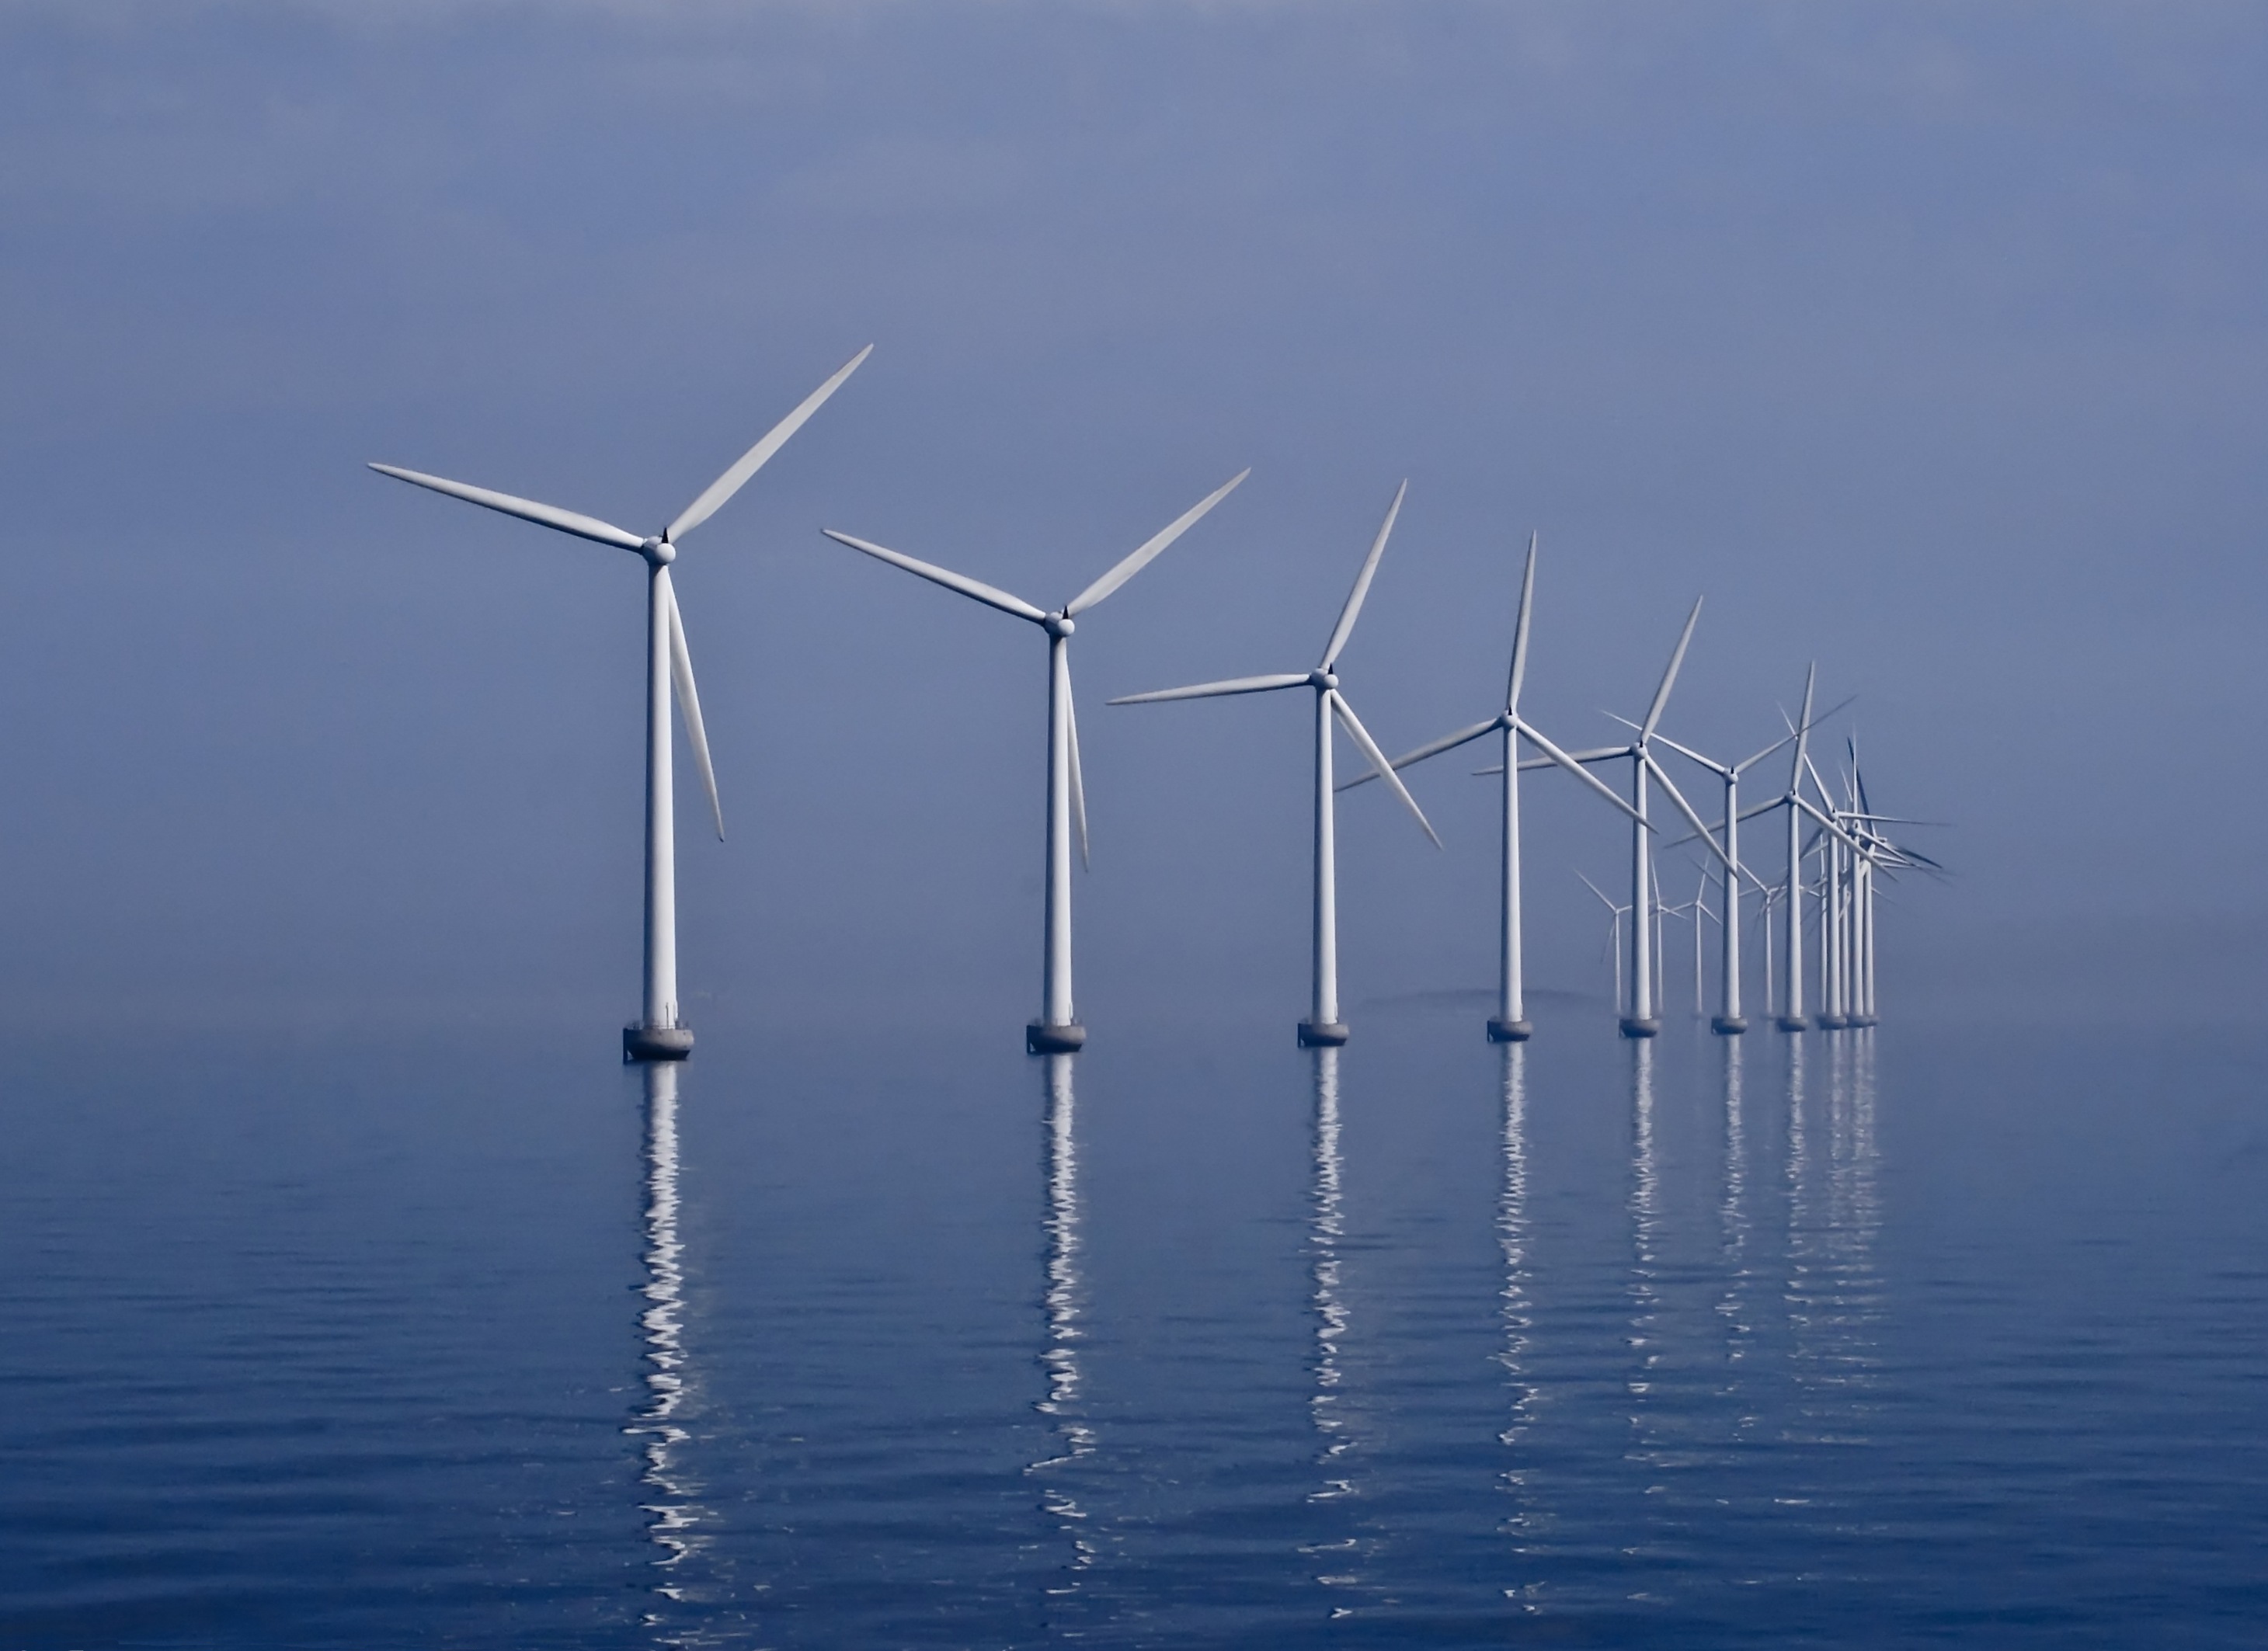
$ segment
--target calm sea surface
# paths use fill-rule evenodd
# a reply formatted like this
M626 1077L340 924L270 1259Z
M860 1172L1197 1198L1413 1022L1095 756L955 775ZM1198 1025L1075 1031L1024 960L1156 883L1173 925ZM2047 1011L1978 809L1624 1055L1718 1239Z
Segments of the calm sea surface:
M713 1026L682 1073L609 1065L604 1029L512 1050L416 1038L317 1040L258 1060L196 1039L1 1056L0 1647L1363 1645L2257 1647L2268 1633L2268 1045L2259 1033L1987 1033L1912 1027L1726 1043L1684 1026L1637 1047L1571 1009L1523 1051L1491 1049L1463 1006L1373 1008L1344 1053L1297 1052L1287 1024L1241 1038L1106 1029L1076 1061L1022 1057L1014 1027L862 1046Z

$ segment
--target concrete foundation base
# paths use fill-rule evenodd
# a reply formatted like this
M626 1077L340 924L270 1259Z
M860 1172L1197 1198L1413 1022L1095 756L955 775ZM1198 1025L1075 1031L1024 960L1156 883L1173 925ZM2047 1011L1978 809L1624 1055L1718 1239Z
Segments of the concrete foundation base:
M1086 1036L1085 1026L1077 1023L1057 1024L1033 1023L1027 1027L1027 1052L1033 1054L1073 1053L1083 1047Z
M1824 1031L1835 1031L1845 1030L1852 1024L1848 1018L1842 1016L1823 1014L1817 1017L1816 1024L1819 1029Z
M1351 1035L1349 1027L1344 1023L1330 1022L1320 1023L1304 1020L1299 1024L1298 1040L1301 1047L1336 1046L1347 1044Z
M1744 1034L1748 1028L1748 1023L1744 1017L1718 1016L1712 1019L1712 1030L1720 1036L1735 1036Z
M694 1035L688 1027L648 1027L625 1026L622 1036L622 1057L625 1063L683 1060L688 1057L694 1046Z
M1489 1040L1494 1043L1511 1043L1526 1041L1533 1035L1532 1024L1523 1019L1507 1021L1498 1017L1491 1017L1487 1023L1487 1033Z
M1778 1030L1784 1032L1795 1033L1809 1030L1811 1023L1807 1017L1800 1016L1781 1016L1777 1018L1776 1024Z
M1658 1019L1644 1019L1625 1016L1620 1020L1619 1028L1622 1035L1627 1038L1645 1038L1658 1036L1661 1025Z
M1862 1029L1872 1028L1878 1024L1878 1018L1871 1015L1850 1016L1848 1023L1849 1026L1854 1029Z

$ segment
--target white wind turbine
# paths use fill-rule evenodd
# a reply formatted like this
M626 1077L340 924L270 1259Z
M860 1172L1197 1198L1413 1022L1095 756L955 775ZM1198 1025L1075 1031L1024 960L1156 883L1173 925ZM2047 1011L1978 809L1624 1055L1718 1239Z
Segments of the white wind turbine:
M1934 859L1891 840L1879 828L1885 824L1932 826L1942 823L1892 817L1874 812L1856 754L1855 737L1848 741L1851 761L1851 790L1855 811L1843 817L1866 847L1857 866L1857 934L1854 943L1857 1025L1872 1026L1877 1024L1875 989L1875 877L1878 870L1894 877L1898 870L1914 870L1941 877L1944 868Z
M1740 777L1748 768L1787 744L1793 735L1787 736L1737 763L1722 764L1661 735L1656 736L1665 746L1718 775L1723 781L1725 802L1721 866L1723 903L1720 1011L1712 1020L1712 1030L1719 1035L1740 1035L1747 1030L1741 992L1740 878L1748 875L1762 891L1764 885L1740 862L1738 791Z
M870 344L834 373L657 534L641 536L593 517L519 497L391 466L372 464L381 473L501 512L641 555L649 569L644 1004L640 1021L624 1030L625 1060L681 1060L690 1053L694 1038L681 1018L677 985L673 757L669 707L673 686L721 839L721 811L679 607L668 570L681 537L712 517L785 443L872 353Z
M1332 725L1335 718L1438 847L1439 837L1342 693L1335 667L1355 625L1406 493L1406 480L1398 490L1367 554L1316 666L1308 671L1250 677L1123 696L1108 702L1122 705L1265 692L1300 686L1311 686L1315 693L1313 972L1310 1016L1299 1027L1299 1041L1307 1047L1345 1044L1350 1033L1339 1013L1337 983Z
M1631 908L1616 903L1579 870L1578 877L1610 912L1610 922L1609 938L1614 990L1613 1001L1615 1010L1618 1016L1623 1013L1624 1002L1623 971L1624 955L1621 943L1621 923L1623 916Z
M1397 771L1497 731L1502 737L1503 766L1484 771L1502 774L1499 996L1497 1014L1488 1021L1488 1036L1492 1042L1523 1041L1533 1034L1525 1015L1521 910L1521 821L1518 775L1522 768L1555 764L1565 769L1624 814L1638 818L1634 809L1521 716L1520 701L1528 655L1528 637L1538 537L1532 532L1521 588L1504 709L1494 717L1431 742L1394 759L1390 767ZM1523 737L1544 756L1522 764L1517 758L1518 740ZM1338 788L1349 790L1376 777L1367 772Z
M1247 468L1197 503L1059 608L1049 612L989 584L828 528L822 530L832 539L1042 627L1049 640L1049 737L1042 1015L1026 1029L1028 1053L1067 1053L1083 1047L1086 1031L1076 1016L1071 976L1071 836L1075 825L1082 863L1087 856L1087 826L1074 705L1068 661L1068 640L1076 629L1075 618L1116 591L1235 488L1250 472Z
M1752 818L1777 809L1787 810L1786 872L1781 897L1785 903L1785 1002L1778 1024L1782 1031L1799 1032L1810 1026L1803 999L1803 922L1800 864L1803 853L1800 815L1808 814L1822 828L1855 844L1837 823L1802 795L1802 783L1810 767L1808 753L1809 736L1815 723L1813 713L1816 671L1815 663L1808 668L1801 711L1793 726L1795 745L1788 789L1780 796L1731 818L1737 819Z
M1698 839L1721 863L1730 864L1728 856L1652 753L1651 745L1659 737L1656 731L1683 664L1703 603L1696 599L1644 721L1636 727L1634 738L1625 745L1573 754L1579 763L1627 759L1632 762L1632 937L1631 1011L1620 1023L1625 1038L1651 1038L1660 1031L1653 982L1652 922L1648 919L1653 890L1647 819L1649 781L1658 783L1694 830Z

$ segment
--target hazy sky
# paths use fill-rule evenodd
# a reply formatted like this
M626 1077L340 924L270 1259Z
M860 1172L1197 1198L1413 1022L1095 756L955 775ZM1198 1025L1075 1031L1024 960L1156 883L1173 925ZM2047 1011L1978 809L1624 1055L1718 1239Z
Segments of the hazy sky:
M1644 701L1689 603L1709 599L1667 730L1727 753L1768 743L1810 659L1853 712L1878 803L1958 826L1925 840L1962 872L1884 918L1891 971L1999 992L1990 958L2102 975L2087 949L2143 920L2165 958L2262 971L2259 732L2268 353L2268 15L2254 5L1485 4L0 5L0 974L13 1015L315 1012L636 1005L643 611L637 560L382 481L366 459L426 468L653 529L857 347L875 356L751 488L690 540L678 573L733 836L682 842L688 1013L963 1013L1018 1024L1035 1001L1044 647L1035 631L823 541L823 523L948 563L1052 605L1241 466L1252 480L1080 629L1075 649L1096 855L1079 893L1080 1006L1088 1022L1234 1002L1290 1026L1306 989L1305 696L1110 711L1113 693L1310 664L1395 483L1410 499L1344 669L1353 701L1389 749L1486 715L1500 688L1519 547L1543 534L1530 709L1563 742L1598 744ZM1491 789L1448 760L1415 782L1449 847L1438 855L1373 787L1342 811L1347 999L1485 985L1493 972ZM1596 907L1572 874L1619 875L1624 841L1601 808L1540 781L1530 858L1539 984L1601 989Z

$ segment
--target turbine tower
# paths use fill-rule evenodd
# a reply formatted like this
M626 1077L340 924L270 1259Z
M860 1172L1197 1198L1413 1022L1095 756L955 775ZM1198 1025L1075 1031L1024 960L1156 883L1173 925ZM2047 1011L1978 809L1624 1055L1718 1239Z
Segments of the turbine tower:
M1740 932L1741 877L1748 875L1761 891L1764 886L1741 862L1738 840L1740 776L1749 767L1788 743L1791 734L1739 762L1725 765L1660 735L1656 736L1665 746L1720 777L1724 787L1723 857L1721 868L1723 902L1720 1008L1711 1026L1719 1035L1737 1036L1747 1031L1741 987L1742 955Z
M1734 817L1744 820L1782 809L1786 810L1786 871L1783 889L1785 934L1785 1002L1778 1023L1779 1030L1789 1033L1803 1031L1812 1024L1805 1011L1803 971L1803 909L1800 864L1805 849L1801 839L1801 815L1809 815L1817 825L1847 841L1854 841L1829 816L1802 795L1802 783L1810 767L1808 752L1813 716L1816 670L1815 663L1808 668L1800 715L1793 727L1795 745L1788 788L1783 794Z
M1081 862L1087 860L1087 825L1067 646L1078 616L1113 594L1233 491L1250 472L1248 467L1197 504L1062 606L1050 612L982 582L831 529L822 530L829 539L1040 627L1049 639L1049 711L1042 1013L1027 1029L1027 1053L1069 1053L1083 1046L1086 1031L1076 1016L1071 973L1071 833L1076 827Z
M1494 717L1428 743L1393 760L1391 767L1397 771L1497 731L1502 736L1503 765L1482 772L1502 774L1499 952L1500 964L1498 1013L1488 1021L1487 1035L1492 1042L1524 1042L1534 1031L1525 1016L1521 908L1521 825L1518 774L1525 767L1557 765L1564 768L1624 814L1638 818L1631 806L1521 716L1520 700L1528 661L1529 626L1538 539L1532 532L1521 587L1504 709ZM1523 737L1544 756L1524 763L1518 759L1518 740ZM1368 782L1375 775L1367 772L1339 787L1344 791Z
M1624 1000L1623 983L1623 951L1621 941L1621 919L1630 908L1616 904L1579 870L1578 877L1609 912L1609 952L1613 977L1613 1004L1617 1016L1623 1013Z
M641 536L592 517L428 474L378 463L369 466L381 473L509 515L641 555L648 569L648 627L644 1005L639 1021L623 1030L625 1060L681 1060L690 1053L694 1038L681 1016L677 980L673 755L669 703L674 690L721 840L721 812L682 622L669 570L681 539L718 510L831 396L871 353L864 348L770 430L658 534Z
M1697 838L1720 862L1730 863L1725 851L1651 752L1657 729L1678 675L1703 604L1697 598L1644 721L1636 725L1634 738L1627 745L1573 754L1576 761L1584 763L1626 759L1632 764L1632 834L1631 1011L1620 1020L1620 1030L1626 1038L1651 1038L1659 1032L1653 963L1653 881L1647 816L1650 781L1658 784L1692 827Z
M1440 840L1342 693L1335 667L1355 625L1406 493L1406 480L1395 494L1316 666L1308 671L1242 678L1119 697L1108 701L1115 706L1312 687L1315 695L1314 842L1314 901L1311 1013L1299 1026L1299 1039L1303 1047L1344 1045L1351 1034L1340 1015L1337 979L1332 724L1336 720L1439 848Z

